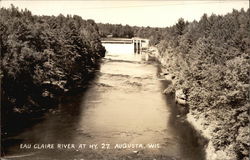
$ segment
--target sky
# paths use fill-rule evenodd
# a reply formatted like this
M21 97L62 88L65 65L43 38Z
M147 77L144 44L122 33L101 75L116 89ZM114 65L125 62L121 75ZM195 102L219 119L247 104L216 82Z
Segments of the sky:
M246 11L249 7L249 0L219 0L205 1L201 0L191 1L174 0L176 1L162 0L155 1L143 0L138 1L136 0L125 0L121 1L113 0L112 1L106 0L101 1L95 0L74 0L76 1L58 0L60 1L46 0L41 1L39 0L0 0L0 6L7 8L12 4L16 6L21 9L25 9L26 8L36 15L54 15L56 16L60 14L67 15L67 14L74 15L78 15L85 19L92 19L99 23L99 22L104 23L119 24L135 26L165 27L174 25L178 20L181 17L188 21L199 20L201 16L206 12L209 16L213 13L223 15L233 11L231 10L234 9L240 10L243 7Z

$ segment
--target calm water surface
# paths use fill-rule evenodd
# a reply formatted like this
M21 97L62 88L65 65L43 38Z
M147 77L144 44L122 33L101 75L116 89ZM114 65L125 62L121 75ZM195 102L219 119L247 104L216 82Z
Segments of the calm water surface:
M59 106L55 112L46 114L43 120L10 139L17 140L24 144L54 144L55 148L60 144L74 144L75 148L71 146L70 149L21 149L19 144L9 146L6 152L6 159L26 159L30 160L37 159L77 159L81 160L112 159L134 159L191 160L200 160L204 159L204 153L195 132L188 123L181 118L177 118L178 111L172 97L164 96L162 92L168 83L159 77L160 68L157 63L142 61L140 55L133 54L133 49L131 45L113 44L105 44L108 52L101 65L100 71L97 72L97 78L92 82L87 90L77 95L66 97L67 101ZM115 148L116 145L125 147L133 144L135 148ZM92 144L97 144L99 148L88 148ZM86 144L85 148L77 148L81 144ZM149 144L154 144L155 148L150 148Z

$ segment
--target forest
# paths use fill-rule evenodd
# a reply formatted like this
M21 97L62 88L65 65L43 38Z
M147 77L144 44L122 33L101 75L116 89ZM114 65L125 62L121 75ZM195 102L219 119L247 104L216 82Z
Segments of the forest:
M189 23L180 18L176 24L171 27L165 28L161 38L156 45L160 52L160 58L169 72L174 74L177 78L173 88L176 90L183 89L186 95L189 106L189 111L198 118L205 119L205 126L215 125L212 128L212 142L216 150L231 150L236 153L237 159L248 159L250 143L249 138L249 93L249 72L250 66L249 62L250 50L250 10L244 11L243 9L239 11L235 10L223 16L219 15L214 15L208 16L204 14L199 21L194 21Z
M96 23L92 20L84 20L79 16L64 15L54 16L36 16L26 9L20 10L12 5L12 7L7 9L1 7L0 14L1 72L1 100L2 122L3 125L8 115L15 114L15 115L41 112L58 103L60 96L79 88L83 87L88 81L98 67L100 59L105 56L105 49L101 44L98 28Z
M2 110L15 113L32 112L39 110L48 103L54 102L57 96L81 86L88 81L88 77L98 66L100 58L105 56L105 49L101 44L100 38L109 36L126 38L137 37L150 39L150 44L156 46L160 53L159 58L166 69L176 76L175 90L183 89L187 97L189 111L195 115L206 120L205 126L214 125L211 140L217 150L233 150L238 159L248 160L250 143L249 138L249 77L250 66L249 62L250 48L250 10L235 10L225 15L203 15L199 21L188 22L180 18L176 24L170 27L160 28L115 25L111 24L97 24L92 20L84 20L79 16L34 16L27 10L19 10L13 6L8 9L1 8L0 13L1 87Z

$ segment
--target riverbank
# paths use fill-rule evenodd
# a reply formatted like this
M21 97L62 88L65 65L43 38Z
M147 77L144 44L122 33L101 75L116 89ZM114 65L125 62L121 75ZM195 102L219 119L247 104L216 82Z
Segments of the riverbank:
M0 8L1 19L0 21L2 30L1 35L2 40L0 45L1 55L1 69L0 73L1 87L1 131L2 138L7 137L12 131L17 133L15 129L19 130L21 123L25 125L31 123L37 119L41 119L44 113L48 111L53 113L55 108L63 99L65 95L73 93L85 88L87 84L91 79L99 68L101 60L105 55L105 48L102 46L97 25L93 20L85 20L80 17L75 15L66 17L62 15L56 16L39 16L33 15L29 10L20 10L12 5L11 8Z
M204 114L200 113L191 112L186 115L187 116L186 119L201 135L207 139L208 139L208 144L207 144L205 149L206 155L206 159L209 160L236 160L237 158L235 154L233 154L233 150L232 146L227 147L229 148L223 149L218 149L216 150L215 146L214 146L212 141L213 137L213 130L217 129L216 128L216 123L218 123L218 121L207 121Z
M187 78L187 82L183 82L180 77L183 76L181 72L177 70L173 66L175 62L171 62L172 58L168 56L173 54L174 50L169 48L166 52L168 53L160 53L156 47L152 47L149 49L153 51L155 58L159 61L162 66L162 71L161 76L168 80L172 81L172 85L167 88L162 92L166 94L171 93L175 93L176 100L177 104L179 101L179 97L187 97L182 99L188 107L188 112L186 115L186 119L204 138L208 139L208 143L205 149L206 153L206 160L234 160L239 159L235 151L235 147L241 142L245 139L244 143L248 143L247 129L246 132L242 127L243 133L238 132L236 136L237 141L224 139L229 137L225 137L225 129L229 126L222 126L225 125L226 118L230 117L233 111L225 109L212 108L212 109L203 108L199 106L201 103L198 99L193 98L192 96L197 90L189 88L182 83L189 83ZM232 125L231 126L242 122L240 122L229 120ZM229 132L227 134L235 134L237 131L230 133L230 130L226 130ZM200 94L202 94L202 90L200 90ZM248 151L245 151L246 156ZM179 96L183 94L186 96ZM220 145L217 144L221 141Z

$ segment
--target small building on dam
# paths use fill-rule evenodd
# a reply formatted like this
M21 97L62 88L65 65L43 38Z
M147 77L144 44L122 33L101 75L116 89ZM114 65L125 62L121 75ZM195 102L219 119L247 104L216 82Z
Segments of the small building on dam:
M134 45L134 53L141 53L141 51L147 49L149 46L149 39L143 39L138 37L134 37L132 38L132 42Z

